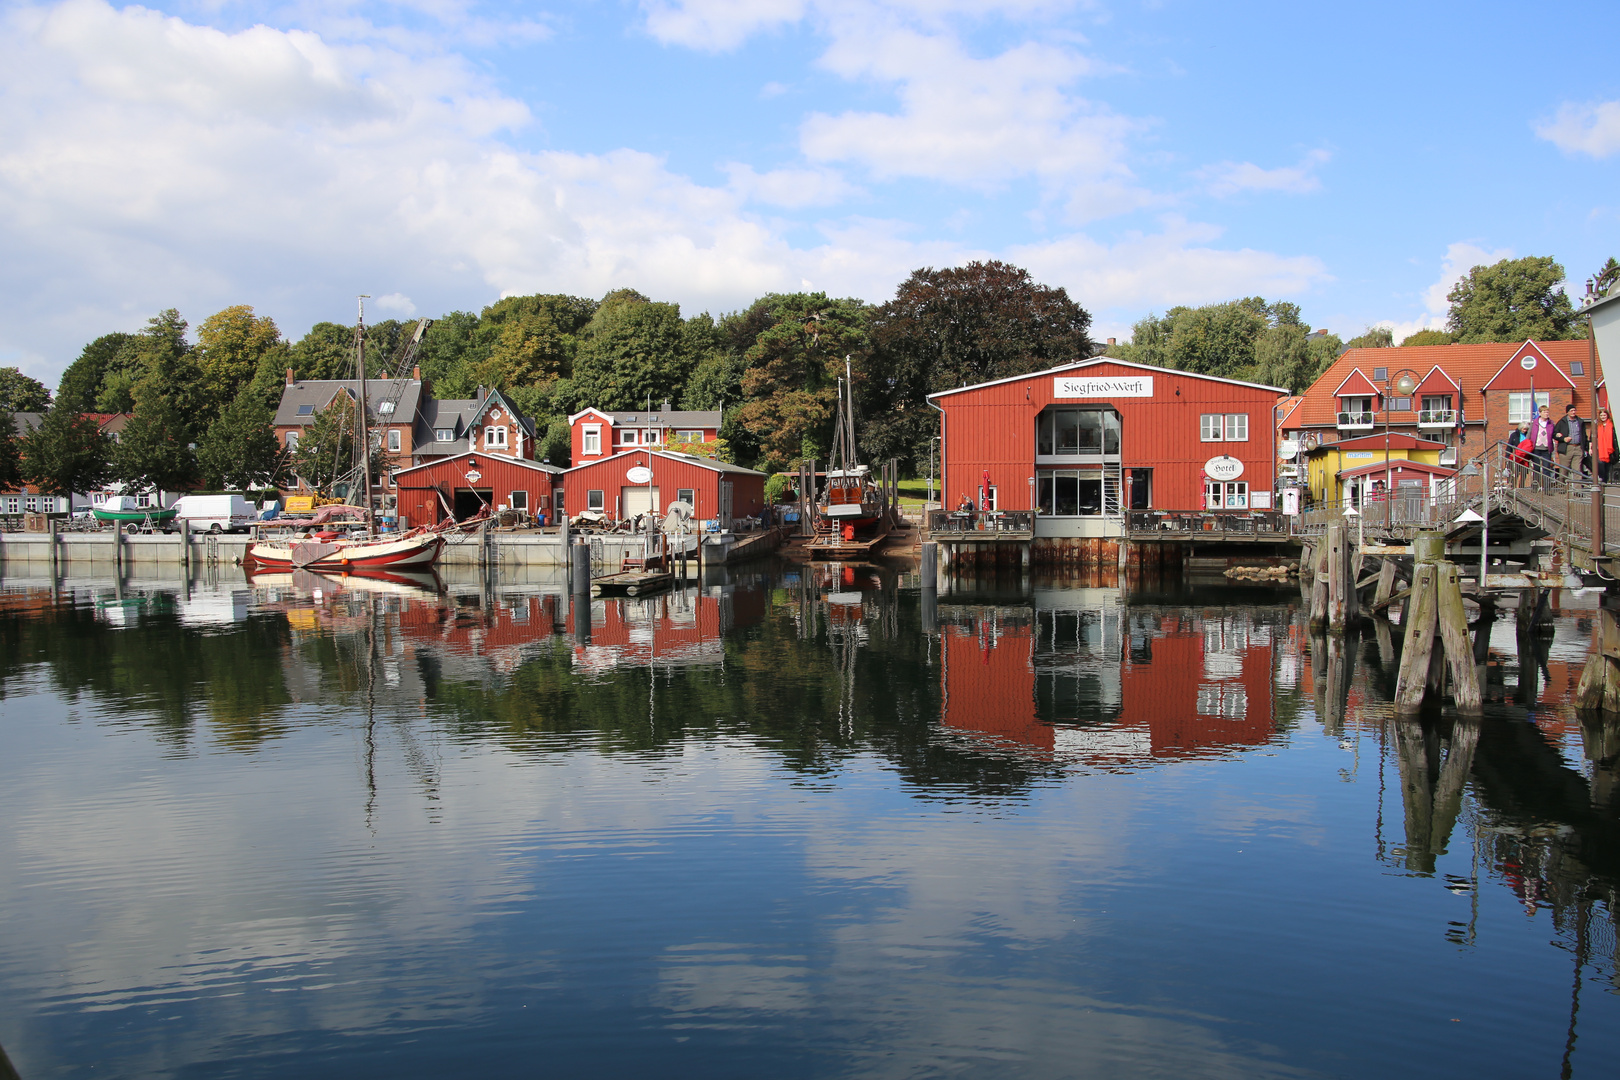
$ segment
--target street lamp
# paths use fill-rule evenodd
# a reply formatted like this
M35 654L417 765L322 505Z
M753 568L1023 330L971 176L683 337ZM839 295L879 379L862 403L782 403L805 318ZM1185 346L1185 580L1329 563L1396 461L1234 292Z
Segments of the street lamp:
M1409 399L1415 391L1419 383L1418 374L1410 369L1400 369L1386 374L1383 399L1385 418L1385 434L1384 463L1386 468L1384 500L1385 506L1385 530L1389 530L1391 523L1391 507L1393 492L1390 465L1389 445L1390 437L1390 413L1391 393ZM1412 403L1408 400L1408 412Z

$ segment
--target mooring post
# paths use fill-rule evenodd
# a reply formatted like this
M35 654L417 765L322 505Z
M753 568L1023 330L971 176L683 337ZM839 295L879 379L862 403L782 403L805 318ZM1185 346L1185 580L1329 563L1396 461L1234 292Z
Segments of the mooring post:
M1451 676L1453 702L1459 712L1472 715L1480 712L1482 703L1481 691L1472 647L1467 634L1467 620L1461 592L1460 570L1453 562L1438 563L1436 580L1438 623Z
M1591 650L1576 691L1575 704L1577 709L1606 711L1620 714L1620 619L1607 604L1612 601L1606 593L1599 609L1596 631Z
M1337 525L1329 527L1327 540L1328 612L1329 630L1341 631L1359 616L1359 602L1356 598L1353 561L1355 557L1344 526Z
M1404 640L1395 698L1396 711L1417 711L1421 706L1427 689L1437 617L1436 591L1434 585L1437 570L1432 562L1415 566L1411 595L1404 624Z
M124 551L124 531L122 523L114 522L113 540L115 568L121 572L124 567L125 558Z
M54 516L47 520L49 564L53 581L57 575L59 557L58 542L58 521Z
M1381 562L1378 580L1375 588L1374 603L1375 611L1387 617L1387 602L1394 593L1394 588L1397 577L1397 569L1393 559L1383 558Z
M192 554L189 518L179 518L178 540L180 545L180 562L189 580L192 563Z
M938 563L938 544L933 541L926 541L921 544L920 564L919 568L922 589L937 589Z

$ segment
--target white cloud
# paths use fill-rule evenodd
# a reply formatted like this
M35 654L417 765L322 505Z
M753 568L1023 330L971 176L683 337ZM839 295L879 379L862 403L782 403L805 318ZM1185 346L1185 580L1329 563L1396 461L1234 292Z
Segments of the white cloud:
M1579 104L1565 102L1560 106L1553 118L1535 124L1535 131L1538 137L1549 141L1568 153L1584 153L1596 158L1604 158L1620 152L1620 100Z
M378 297L375 302L376 307L381 310L396 313L407 318L415 314L417 306L408 296L395 292Z
M1327 150L1318 149L1310 152L1298 165L1267 169L1248 162L1224 162L1201 169L1197 175L1206 182L1211 193L1219 197L1254 191L1302 194L1320 190L1321 182L1315 171L1332 158Z
M1448 294L1475 266L1488 265L1514 257L1513 249L1505 248L1488 251L1472 243L1458 242L1448 246L1438 279L1423 292L1422 297L1425 313L1417 318L1403 321L1383 320L1373 325L1391 328L1393 338L1397 345L1406 337L1424 329L1443 330L1447 327L1450 305Z
M746 164L732 163L724 167L730 178L730 187L747 200L787 208L832 205L860 192L835 171L824 169L780 169L759 173Z
M648 30L658 41L710 51L722 51L734 48L758 31L799 21L807 9L803 0L644 0Z

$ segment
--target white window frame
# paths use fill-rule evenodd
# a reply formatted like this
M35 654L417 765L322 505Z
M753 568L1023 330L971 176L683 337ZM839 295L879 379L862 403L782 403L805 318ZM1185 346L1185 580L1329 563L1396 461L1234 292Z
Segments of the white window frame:
M662 440L662 429L654 428L649 428L644 431L643 436L643 445L658 445Z
M301 437L301 433L297 431L290 431L286 433L285 442L286 448L290 451L296 451Z
M455 437L453 428L435 428L435 441L443 443L453 442Z
M136 508L141 509L150 508L153 504L153 497L150 491L137 493L135 500Z
M676 441L685 442L702 443L706 441L705 431L701 430L677 430L675 434Z
M1242 413L1235 414L1225 414L1224 432L1224 441L1248 441L1248 414Z
M624 428L618 430L618 445L623 446L629 446L638 445L639 440L638 429L628 428Z
M505 449L508 445L508 429L504 426L492 426L485 427L484 437L484 444L486 449Z
M1205 508L1209 510L1249 510L1249 484L1245 481L1222 482L1215 480L1205 480Z
M601 425L597 424L583 425L582 450L582 455L601 455Z
M396 428L388 430L388 450L391 452L399 452L402 447L402 439L400 430Z
M528 510L528 490L510 491L508 506L515 510Z
M1224 414L1201 414L1200 419L1200 440L1206 442L1213 442L1224 441Z
M598 489L592 489L587 491L587 510L598 512L603 512L605 508L605 491Z
M6 499L6 513L11 516L15 516L21 513L22 500L20 496L8 496Z
M1528 390L1521 392L1508 392L1508 421L1510 425L1529 422L1536 418L1541 406L1550 406L1550 392L1536 392L1534 407L1530 403L1531 394Z
M35 495L27 495L24 500L24 510L28 513L35 513L40 511L40 497Z
M677 489L677 500L686 502L694 508L694 513L697 505L695 489Z

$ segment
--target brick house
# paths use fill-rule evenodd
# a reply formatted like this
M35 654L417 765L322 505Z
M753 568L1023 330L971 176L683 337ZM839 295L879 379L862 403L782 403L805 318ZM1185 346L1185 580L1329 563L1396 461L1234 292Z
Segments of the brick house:
M661 409L613 411L589 408L568 417L571 435L572 465L576 466L604 459L625 451L646 447L665 448L673 444L712 443L718 438L722 420L721 410L674 410L666 400Z

